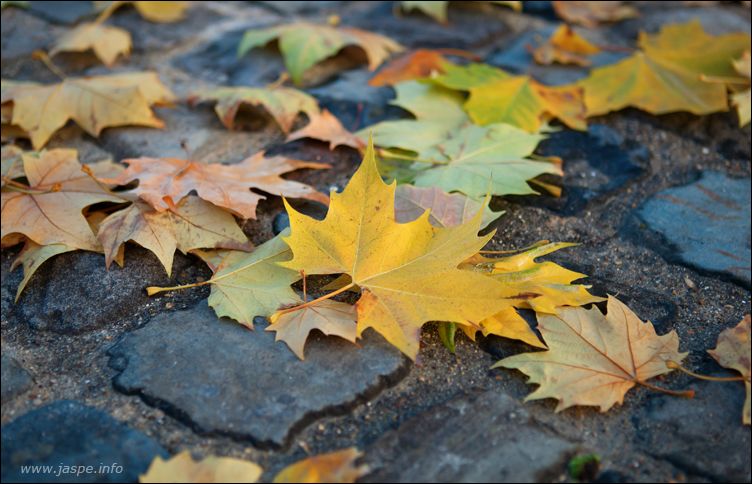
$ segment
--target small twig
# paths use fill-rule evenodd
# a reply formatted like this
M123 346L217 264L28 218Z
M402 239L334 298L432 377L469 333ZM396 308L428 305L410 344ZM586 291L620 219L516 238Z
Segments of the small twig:
M55 65L54 64L47 53L41 50L35 50L32 55L33 58L39 60L52 72L61 80L65 80L66 76L64 72Z
M716 377L705 375L699 374L685 368L675 361L670 360L665 362L668 368L678 370L688 375L698 379L709 381L721 382L740 381L745 381L744 377L740 376L736 377Z

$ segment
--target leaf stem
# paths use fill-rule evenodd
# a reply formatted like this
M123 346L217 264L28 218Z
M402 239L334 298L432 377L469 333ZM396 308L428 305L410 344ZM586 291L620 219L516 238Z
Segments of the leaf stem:
M96 24L100 24L107 20L112 14L116 10L121 6L122 6L122 2L118 1L113 1L101 12L94 22Z
M48 190L36 190L19 182L3 177L5 184L4 188L9 190L27 194L32 195L38 195L55 192L56 190L52 189Z
M65 80L66 76L65 73L54 64L47 53L41 50L37 50L32 53L32 57L36 59L41 61L49 70L62 80Z
M738 381L745 381L744 377L740 376L734 377L716 377L705 375L699 374L685 368L675 361L670 360L665 362L668 368L678 370L688 375L698 379L709 381L723 382Z
M167 287L163 287L151 286L146 288L147 294L150 296L163 292L186 289L196 287L198 287L213 283L213 278L208 280L183 285Z
M652 390L666 394L679 397L688 398L693 398L695 394L694 390L688 390L682 391L672 390L656 386L646 382L637 380L636 383Z
M311 301L305 302L297 306L281 310L274 314L277 316L299 310L316 304L317 303L331 298L350 289L356 285L351 282L351 283L343 287L325 295Z
M750 83L749 79L742 77L718 76L709 76L702 74L700 76L700 80L710 83L735 84L745 85Z

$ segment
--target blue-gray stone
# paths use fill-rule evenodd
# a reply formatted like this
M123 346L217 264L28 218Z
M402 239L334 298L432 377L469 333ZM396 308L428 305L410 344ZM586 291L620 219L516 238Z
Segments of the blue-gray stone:
M116 389L131 394L140 394L147 403L158 405L199 432L225 435L249 440L262 447L278 447L286 444L294 433L321 416L340 414L404 376L408 368L406 359L393 347L372 331L367 331L358 345L333 337L313 336L306 345L304 361L299 360L283 342L275 342L274 334L257 325L254 332L232 321L218 318L204 302L192 309L159 315L143 328L130 333L109 350L110 365L120 372L114 381Z
M1 384L1 394L2 402L8 401L26 390L31 385L32 379L29 373L14 359L3 354L1 362L2 373Z
M705 172L700 180L685 186L663 190L647 201L639 210L638 214L652 230L659 232L670 243L674 246L683 262L703 270L721 273L750 285L751 258L750 253L750 179L732 179L719 172Z
M29 412L2 427L2 482L136 482L156 455L167 457L168 453L154 440L142 433L127 426L101 411L74 401L62 400ZM24 466L37 466L35 469ZM77 472L73 475L74 465Z

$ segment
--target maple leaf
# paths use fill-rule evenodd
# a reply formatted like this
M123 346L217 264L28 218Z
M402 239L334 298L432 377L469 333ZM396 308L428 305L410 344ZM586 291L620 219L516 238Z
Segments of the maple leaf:
M184 1L94 1L96 10L108 10L108 15L121 7L127 5L132 5L143 18L152 22L161 23L171 23L181 20L185 15L185 11L190 7L190 2Z
M280 307L295 304L301 301L290 285L300 279L300 273L277 265L277 262L289 259L291 255L290 248L280 239L283 233L260 245L251 253L235 251L221 251L217 253L198 253L214 271L212 278L206 281L177 287L148 287L147 294L152 295L165 291L205 285L211 285L211 293L207 302L215 311L218 317L229 317L249 328L253 328L253 316L268 316Z
M276 331L276 341L284 341L296 355L302 360L304 359L304 345L311 330L316 329L327 335L335 335L354 343L357 337L356 324L356 311L354 306L341 302L329 300L324 300L314 305L305 307L297 311L281 314L277 313L270 318L272 324L267 327L265 331Z
M495 258L491 258L478 254L465 261L460 267L466 269L486 274L504 285L510 293L525 295L497 314L480 322L480 331L486 336L490 334L508 338L521 340L535 347L545 347L528 325L515 309L531 309L540 314L554 314L563 306L579 306L605 300L589 293L588 286L571 283L587 276L567 269L549 261L536 262L537 258L564 248L578 245L571 243L550 243L542 241L517 254ZM464 331L472 340L479 329L468 327L462 327Z
M107 268L117 257L126 241L133 241L155 254L170 277L175 249L185 254L197 248L223 248L249 251L253 247L236 222L233 216L217 207L194 196L186 196L175 207L165 211L157 211L145 203L136 201L126 208L109 215L100 225L97 237L104 249L105 259Z
M122 55L127 56L131 49L131 37L128 31L117 27L108 26L97 22L80 24L62 36L50 52L50 57L62 52L81 52L92 50L95 54L106 66L111 67L115 62L118 56Z
M404 182L408 181L420 187L437 187L447 192L459 191L472 198L479 199L489 193L493 195L520 194L538 194L527 181L545 173L561 175L562 171L558 162L528 159L544 136L527 132L506 124L493 124L486 126L467 125L447 127L440 123L402 120L382 123L373 127L376 141L382 146L415 152L416 156L402 156L401 166L410 161L409 169L393 164L387 167L386 172ZM381 155L388 160L394 153L386 152ZM411 133L416 133L417 139L413 138Z
M398 185L395 194L395 217L397 222L404 223L415 220L421 216L424 212L429 211L429 222L436 227L450 227L460 225L470 220L482 209L484 210L481 227L485 227L502 215L505 212L495 212L481 203L458 193L449 194L436 187L416 187L409 185Z
M446 24L447 22L447 13L449 1L435 1L413 0L405 0L400 3L403 10L408 12L414 10L418 10L427 15L433 18L438 22ZM492 1L488 3L507 6L516 11L522 11L522 3L519 1Z
M357 149L363 148L365 144L359 137L345 129L337 118L325 109L319 114L312 116L309 124L291 134L287 137L286 142L306 138L311 138L329 142L330 150L332 150L338 146L348 146Z
M722 77L735 76L731 60L740 56L749 48L750 38L749 34L731 34L715 37L706 34L698 20L689 23L664 26L659 33L653 36L641 32L639 40L640 51L618 63L593 70L589 77L579 83L585 90L585 100L588 116L594 116L628 107L636 107L653 114L662 114L679 111L686 111L696 114L707 114L728 109L725 84L719 83L709 83L702 80L701 75Z
M354 446L338 451L314 456L297 462L285 468L276 475L273 482L278 484L285 483L352 483L369 472L368 466L358 466L354 462L363 455Z
M79 78L68 78L55 85L44 85L3 81L2 105L12 106L11 122L26 133L35 149L43 147L55 131L61 128L70 120L74 121L89 134L96 137L106 127L134 125L162 128L163 124L150 109L151 104L166 104L173 99L173 94L160 82L156 72L135 72L124 74Z
M570 23L576 23L591 28L597 27L599 23L617 21L637 17L639 14L635 8L624 4L626 2L616 1L553 1L552 6L559 17Z
M445 65L445 74L431 78L432 82L451 89L467 91L471 94L464 105L464 109L476 124L506 123L524 129L529 132L537 132L550 118L557 118L571 128L582 130L586 129L582 88L575 85L555 86L544 86L528 76L513 76L501 70L485 65L471 64L467 66Z
M311 187L301 183L281 178L281 174L303 168L324 169L330 165L292 159L281 156L265 157L264 152L260 152L234 165L208 164L172 158L143 158L122 160L130 166L117 178L102 180L110 183L124 185L138 178L140 184L132 191L158 211L165 211L194 190L199 197L217 206L222 207L246 219L255 218L258 201L267 198L250 190L252 187L276 195L282 195L294 198L306 198L327 204L328 198Z
M457 265L480 249L494 234L477 237L482 215L481 211L465 224L451 228L435 228L428 221L428 212L413 222L398 224L395 219L394 202L395 184L386 185L377 171L372 140L366 151L363 162L342 193L332 193L330 206L326 218L319 222L296 211L285 202L290 219L290 236L283 238L293 253L292 260L279 263L284 267L309 274L349 274L352 283L324 297L328 299L357 285L363 294L356 304L359 336L367 328L372 327L405 354L414 359L418 351L421 327L428 321L450 321L471 325L497 312L504 304L501 286L490 278L458 269ZM277 313L300 310L300 306ZM311 307L320 299L304 304Z
M679 362L688 354L678 352L679 340L674 330L663 336L657 335L651 322L642 322L626 305L609 295L607 314L603 314L595 307L589 310L581 308L564 308L556 315L539 315L538 329L549 347L548 351L522 354L506 358L495 364L493 368L500 367L518 369L529 376L529 383L540 385L526 400L553 398L558 399L557 412L575 405L598 406L603 413L616 404L621 404L627 391L638 384L653 389L659 389L646 381L650 378L673 371L665 365L667 361ZM689 396L687 392L681 393L661 390L665 392Z
M4 187L8 181L24 177L23 165L22 158L23 150L15 145L6 145L2 147L1 163L2 162L1 174L2 174L1 186Z
M335 55L346 46L355 46L362 50L368 61L369 70L374 70L393 53L403 50L401 45L385 36L353 28L318 25L305 22L298 22L290 24L277 26L264 29L250 30L245 33L238 47L238 55L242 56L253 48L263 46L275 39L279 39L279 47L284 57L285 65L294 83L298 85L302 84L305 72L319 62Z
M83 171L75 150L63 149L56 149L37 153L27 153L22 155L24 171L29 186L7 184L2 190L2 239L17 232L40 245L63 244L74 248L97 251L101 249L82 211L88 206L102 202L121 202L121 198L106 191L92 178Z
M378 87L397 84L401 82L428 77L435 73L440 74L444 72L443 65L449 61L443 56L448 51L442 50L418 49L407 53L395 59L385 66L374 76L369 81L369 85ZM457 55L473 55L464 51L450 51Z
M194 461L189 451L184 451L164 461L159 455L153 459L146 472L139 477L139 483L164 483L171 482L194 483L250 483L257 482L263 471L261 467L250 461L226 457L209 456L199 461Z
M312 97L305 93L296 89L283 87L269 88L229 87L222 87L214 89L209 89L195 94L188 99L191 104L209 101L216 101L215 111L223 124L229 129L233 129L236 115L242 105L262 106L274 119L285 134L289 133L299 113L304 113L312 120L319 112L317 101Z
M750 364L751 327L751 319L748 313L736 327L727 329L721 332L717 341L716 348L708 351L715 360L724 367L736 370L742 375L746 389L746 396L743 411L743 423L750 426L751 402L752 398L751 396L752 386L750 382L752 372Z
M586 57L599 53L600 49L578 34L568 25L562 23L548 40L533 51L533 57L537 63L547 65L557 62L563 64L574 64L582 66L589 66L592 62Z

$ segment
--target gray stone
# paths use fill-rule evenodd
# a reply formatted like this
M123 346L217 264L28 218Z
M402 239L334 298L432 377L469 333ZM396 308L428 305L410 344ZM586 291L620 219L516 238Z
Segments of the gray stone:
M23 368L16 360L3 354L1 363L2 373L0 380L1 384L1 397L3 402L8 401L14 398L18 395L22 393L32 385L32 378L28 371Z
M732 179L719 172L705 172L699 180L689 185L663 190L647 201L638 211L638 215L651 229L660 233L676 249L677 255L682 262L706 271L717 272L741 281L749 286L751 265L750 246L750 179Z
M637 445L647 453L667 460L688 474L700 476L715 482L750 482L751 475L750 452L752 446L749 427L742 425L742 411L745 395L744 383L740 382L723 383L698 381L688 387L695 390L695 397L691 400L656 394L639 411L635 418L637 433Z
M704 8L673 8L657 10L645 10L639 19L633 19L624 23L624 28L633 31L635 38L638 30L654 33L658 32L662 26L669 24L684 23L696 20L700 21L705 31L712 35L719 35L740 32L750 33L749 10L739 9L735 12L721 6L713 6Z
M209 277L209 271L203 265L191 264L187 257L176 254L173 270L173 278L168 278L163 267L154 255L134 244L127 244L125 256L125 265L122 269L114 263L108 271L102 255L90 252L76 251L55 256L38 269L23 292L17 305L9 305L10 310L6 317L25 322L34 329L66 334L75 334L100 328L130 317L142 310L151 302L144 288L151 285L165 286L195 281L199 277ZM22 270L18 269L9 277L3 276L3 295L14 295ZM176 307L183 301L201 297L201 293L189 293L176 293L170 300Z
M40 80L55 81L55 76L38 61L30 57L35 50L44 50L50 47L55 40L65 29L53 26L21 9L15 8L2 8L1 34L2 74L3 79L26 80ZM47 77L37 78L39 74Z
M533 421L521 404L498 390L460 397L443 406L426 411L403 424L397 430L391 431L365 451L366 459L376 467L380 461L384 463L366 478L371 482L552 482L565 473L567 460L577 451L577 445L554 434Z
M155 456L167 457L168 453L156 441L118 421L101 411L74 401L61 400L25 414L2 427L2 482L136 482ZM22 466L49 466L47 470L37 468L36 472L23 472ZM75 466L84 472L77 474L70 474L70 466ZM100 466L113 466L109 470Z
M204 302L191 309L158 316L143 328L129 334L109 350L112 366L121 372L113 381L117 389L129 394L139 393L147 403L156 404L200 432L226 435L249 440L260 446L275 447L286 444L294 433L322 415L341 414L403 376L408 368L405 358L384 340L370 331L358 346L335 337L314 339L307 344L305 362L298 359L283 342L274 342L274 335L258 325L253 332L232 321L219 319Z
M63 24L73 24L85 17L95 13L94 7L92 1L67 1L63 2L57 1L33 1L29 3L29 11L40 17L53 22Z

